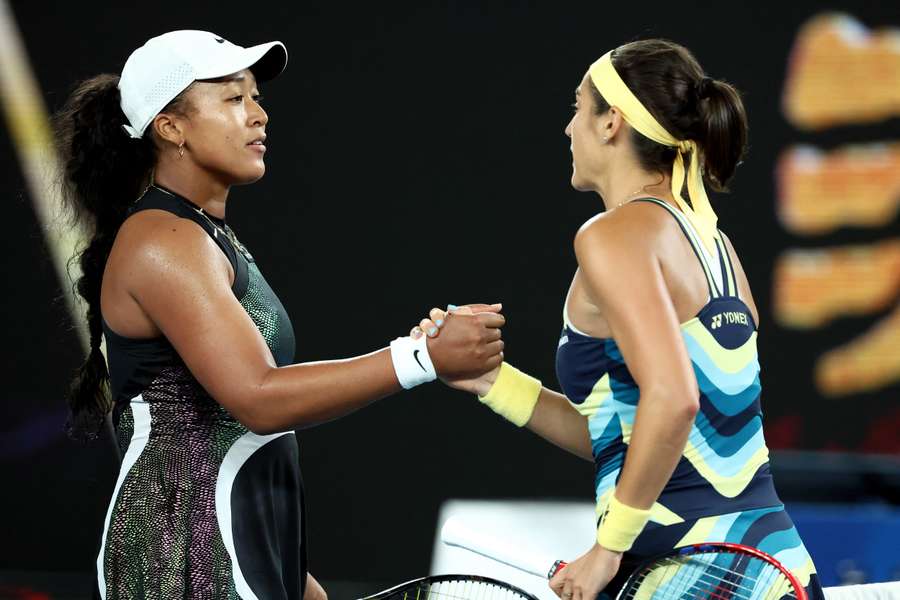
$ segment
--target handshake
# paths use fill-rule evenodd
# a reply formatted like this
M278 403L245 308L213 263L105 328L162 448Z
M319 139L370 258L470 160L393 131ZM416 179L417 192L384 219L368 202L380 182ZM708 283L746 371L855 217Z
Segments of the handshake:
M439 378L451 387L482 396L486 395L495 381L504 357L501 330L506 321L501 312L502 304L471 304L462 306L449 305L446 311L435 307L429 312L429 316L413 327L408 338L400 338L391 343L391 353L398 379L404 388L410 388L424 382Z

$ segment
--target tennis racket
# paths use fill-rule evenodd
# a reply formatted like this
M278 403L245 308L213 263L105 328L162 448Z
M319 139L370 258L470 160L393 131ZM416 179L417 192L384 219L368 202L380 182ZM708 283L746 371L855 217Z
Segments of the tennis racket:
M644 561L631 575L618 595L616 600L672 600L684 598L718 600L780 600L784 599L807 600L807 594L794 575L773 557L757 549L744 545L728 543L704 543L682 547Z
M416 579L367 597L361 600L502 600L539 600L536 597L515 586L488 577L469 575L439 575Z
M705 543L682 547L647 559L634 570L617 596L617 600L779 600L787 598L807 600L807 594L794 575L773 557L752 547L728 543ZM446 544L464 548L529 573L550 578L567 565L564 561L554 561L546 557L527 555L517 548L502 541L469 529L455 519L449 519L442 530L442 539Z

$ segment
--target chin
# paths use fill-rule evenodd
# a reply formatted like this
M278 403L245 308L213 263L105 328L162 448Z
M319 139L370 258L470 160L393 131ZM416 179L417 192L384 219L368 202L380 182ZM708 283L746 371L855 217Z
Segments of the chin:
M260 180L264 175L266 170L264 164L259 167L253 169L248 172L243 173L237 178L236 185L246 185L254 183Z
M571 179L571 186L577 191L591 191L591 188L589 184L581 179L577 173L578 172L573 172Z

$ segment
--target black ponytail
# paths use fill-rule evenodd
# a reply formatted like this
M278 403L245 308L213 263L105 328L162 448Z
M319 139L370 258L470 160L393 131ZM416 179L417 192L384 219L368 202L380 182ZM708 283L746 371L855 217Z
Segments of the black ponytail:
M149 136L139 140L130 138L122 128L126 121L120 107L120 95L117 87L119 76L106 74L97 76L80 83L53 119L57 148L62 166L61 187L63 201L75 220L82 222L89 237L83 250L72 258L81 267L81 276L75 283L74 288L87 304L87 318L90 337L90 351L86 360L75 374L68 397L70 412L67 430L72 439L94 439L99 432L106 416L112 408L109 392L109 374L100 347L103 332L100 308L100 292L103 273L115 237L126 216L129 205L136 200L149 181L156 158L155 146Z
M704 77L697 86L701 133L698 140L703 151L704 165L704 173L715 189L722 191L726 190L727 186L744 154L747 142L747 117L738 91L730 84Z

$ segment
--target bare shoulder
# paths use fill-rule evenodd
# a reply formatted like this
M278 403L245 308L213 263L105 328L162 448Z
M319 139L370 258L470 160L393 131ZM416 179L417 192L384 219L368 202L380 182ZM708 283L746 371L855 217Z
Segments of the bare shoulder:
M173 276L181 270L187 270L201 277L206 273L216 275L227 271L227 261L215 243L200 226L192 221L162 210L144 210L127 219L118 232L111 259L117 261L127 259L130 272L140 274L141 278L168 274Z
M670 228L673 220L665 211L647 202L634 202L627 205L592 217L580 227L575 237L575 249L580 261L589 254L602 253L608 256L612 253L621 256L629 256L636 252L644 254L653 253L659 246L660 239Z

